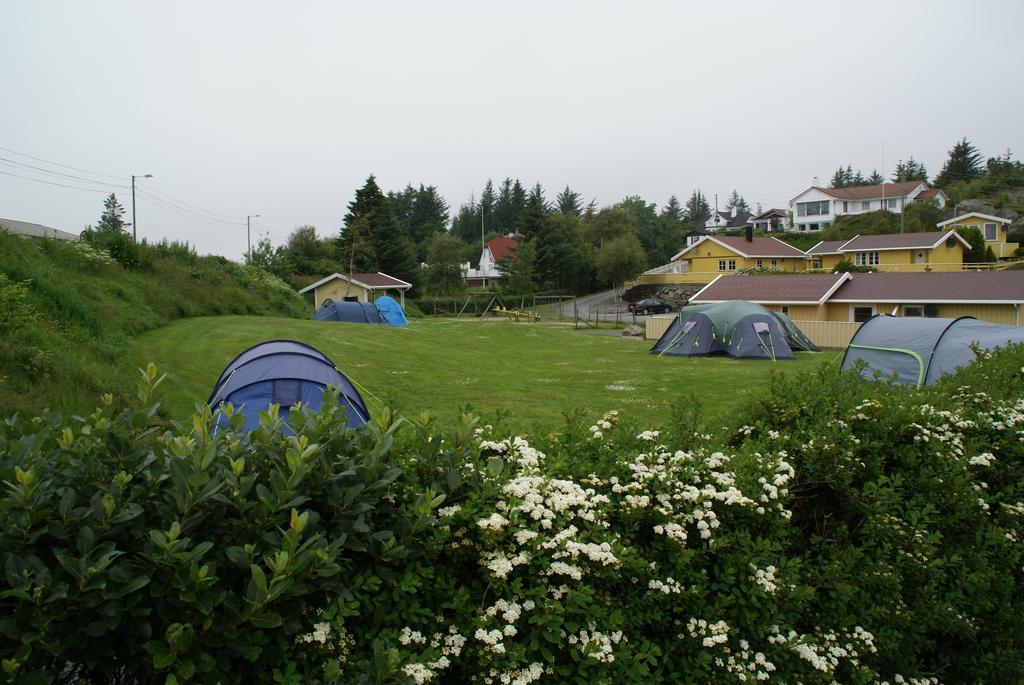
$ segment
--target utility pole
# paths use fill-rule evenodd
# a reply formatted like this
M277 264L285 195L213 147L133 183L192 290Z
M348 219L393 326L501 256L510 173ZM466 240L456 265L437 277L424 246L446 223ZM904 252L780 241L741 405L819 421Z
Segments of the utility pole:
M152 178L153 174L146 174L144 175L132 175L131 178L132 206L132 222L133 242L137 242L137 230L136 207L136 188L135 181L137 177L146 178Z
M481 220L481 254L482 256L486 245L485 240L484 217L484 206L481 198L480 206ZM486 275L482 273L482 284L486 289ZM482 270L482 262L479 266L480 266Z
M260 218L260 215L247 215L247 248L246 259L247 263L251 262L251 218Z

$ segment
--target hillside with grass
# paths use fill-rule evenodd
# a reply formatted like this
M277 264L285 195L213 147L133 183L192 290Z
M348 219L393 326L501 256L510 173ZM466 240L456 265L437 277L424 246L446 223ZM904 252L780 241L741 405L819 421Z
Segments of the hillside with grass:
M38 413L45 408L78 414L94 407L100 394L130 387L129 374L134 373L136 363L130 357L131 341L137 336L181 318L227 314L262 315L306 318L308 306L288 284L258 268L239 266L220 257L200 257L185 244L138 245L129 269L114 259L110 253L87 243L28 238L0 230L0 416L15 412Z

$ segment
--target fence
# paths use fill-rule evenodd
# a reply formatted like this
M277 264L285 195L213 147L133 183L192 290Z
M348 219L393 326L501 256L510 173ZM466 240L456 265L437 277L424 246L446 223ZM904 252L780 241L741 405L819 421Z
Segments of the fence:
M809 321L793 321L815 345L822 348L846 348L860 324L855 322ZM646 322L645 338L649 340L656 340L660 338L675 319L677 315L660 315L647 317Z

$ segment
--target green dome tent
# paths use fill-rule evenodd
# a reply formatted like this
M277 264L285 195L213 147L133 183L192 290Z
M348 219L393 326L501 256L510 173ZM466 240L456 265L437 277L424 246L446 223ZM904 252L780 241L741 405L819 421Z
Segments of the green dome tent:
M701 356L722 353L738 358L769 359L794 359L793 349L812 351L816 350L813 344L785 315L774 313L760 305L746 301L730 301L684 307L651 351L661 356Z
M941 377L971 363L976 357L972 344L976 344L982 349L990 349L1013 343L1024 343L1024 328L983 322L971 317L951 319L879 315L868 319L858 328L845 353L841 367L841 372L857 368L857 362L864 362L860 373L867 378L895 378L896 383L920 387L937 382Z

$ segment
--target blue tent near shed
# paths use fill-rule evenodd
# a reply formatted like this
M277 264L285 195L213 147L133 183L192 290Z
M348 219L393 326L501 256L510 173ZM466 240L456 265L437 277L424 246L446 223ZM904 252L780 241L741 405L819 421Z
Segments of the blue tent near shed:
M332 321L371 324L388 324L388 321L374 303L343 301L337 301L329 299L325 299L312 318L318 321Z
M387 320L388 324L394 327L404 327L408 325L406 316L400 304L389 296L385 295L376 298L373 303L378 309L383 317Z
M337 390L339 403L348 409L348 427L356 427L369 421L369 412L361 396L352 383L325 354L310 346L293 340L271 340L253 346L245 350L229 363L218 379L207 403L214 408L229 402L246 417L246 431L254 430L258 425L260 411L266 411L270 404L278 404L284 416L299 401L305 407L317 410L322 406L323 394L328 387Z

